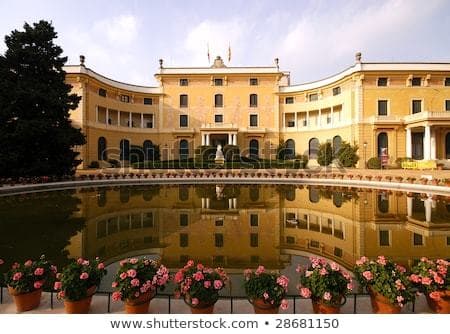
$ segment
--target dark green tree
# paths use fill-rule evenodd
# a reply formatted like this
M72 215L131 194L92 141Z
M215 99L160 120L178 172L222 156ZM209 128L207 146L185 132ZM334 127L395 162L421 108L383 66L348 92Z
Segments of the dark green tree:
M359 156L357 155L358 147L357 145L352 146L350 143L344 142L343 142L338 152L337 153L337 157L344 168L345 167L355 167L357 163L359 160Z
M325 142L327 143L320 144L319 148L317 162L322 166L326 166L330 165L333 159L333 152L332 147L330 142Z
M31 26L26 23L23 31L13 30L10 35L5 36L5 42L7 49L4 55L0 56L0 176L14 177L19 176L62 175L73 174L75 167L82 161L77 159L78 152L73 151L75 146L85 144L85 139L80 129L73 128L69 116L69 111L76 109L81 98L75 94L71 94L71 86L65 83L65 73L63 67L68 57L61 57L63 50L52 41L58 36L50 22L41 21Z

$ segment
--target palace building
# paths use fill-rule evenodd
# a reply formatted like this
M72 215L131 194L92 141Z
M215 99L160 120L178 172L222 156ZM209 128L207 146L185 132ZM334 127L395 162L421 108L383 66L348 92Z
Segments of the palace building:
M219 56L210 67L165 67L161 59L157 78L158 87L148 87L122 83L105 77L86 67L82 55L78 66L65 66L67 82L82 99L77 109L71 113L74 126L80 127L86 136L87 142L80 150L83 163L80 167L86 167L93 161L120 160L126 166L133 151L140 150L144 160L150 160L154 145L159 146L161 160L193 159L195 150L199 145L237 145L244 156L274 159L278 145L283 140L292 156L300 154L308 155L312 166L316 163L319 143L330 142L336 152L343 141L359 145L359 167L363 167L369 158L378 156L387 151L391 165L396 159L407 157L417 160L434 161L450 165L450 63L366 63L361 61L361 54L357 52L354 64L340 73L318 81L302 84L291 84L290 72L280 70L277 58L273 67L227 67Z

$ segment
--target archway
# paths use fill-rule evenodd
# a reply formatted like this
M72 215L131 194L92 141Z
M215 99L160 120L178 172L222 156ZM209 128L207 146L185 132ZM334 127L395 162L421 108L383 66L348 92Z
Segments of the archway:
M103 137L99 137L98 142L98 159L99 161L103 160L107 160L107 143L105 138Z
M286 149L285 158L288 159L294 159L295 155L295 141L292 139L288 139L286 142Z
M129 160L130 154L130 144L129 140L125 139L122 139L120 142L120 160Z
M339 151L341 147L342 142L342 138L338 135L333 138L333 156L336 156Z
M386 132L380 132L377 139L378 151L378 157L381 157L383 149L386 149L386 154L388 151L388 136Z
M189 156L189 152L188 141L184 139L180 141L179 150L179 160L187 160Z
M258 140L254 139L251 139L249 145L249 154L251 158L258 158L259 156L259 144Z
M154 160L154 150L152 141L148 140L145 140L143 144L144 156L144 160Z
M319 145L319 140L316 138L311 138L309 142L309 159L317 159L318 157Z

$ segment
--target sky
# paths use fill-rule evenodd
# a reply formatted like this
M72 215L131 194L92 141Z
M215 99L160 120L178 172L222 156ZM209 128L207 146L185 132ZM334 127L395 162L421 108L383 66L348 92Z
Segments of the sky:
M0 54L6 50L3 37L15 29L21 30L25 22L32 23L44 19L52 22L58 34L56 43L62 46L69 64L78 64L80 53L86 56L86 66L103 75L119 81L141 85L157 85L153 75L158 71L158 60L162 58L166 67L208 66L208 45L212 61L218 54L227 61L229 45L231 50L231 60L226 66L272 66L278 57L281 70L291 72L291 83L296 84L319 80L337 73L354 64L355 52L362 52L363 62L392 61L396 62L417 61L450 62L450 0L397 0L393 1L371 0L360 1L352 0L341 1L335 0L275 0L269 1L239 0L211 1L181 0L177 1L133 0L89 0L38 0L0 0Z

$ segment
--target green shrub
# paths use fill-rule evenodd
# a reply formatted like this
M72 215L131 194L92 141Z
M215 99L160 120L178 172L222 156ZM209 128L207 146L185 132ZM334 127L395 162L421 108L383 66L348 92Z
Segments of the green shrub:
M92 161L89 165L88 167L91 168L99 168L100 166L98 161Z
M116 168L120 167L120 162L118 160L114 159L110 159L109 158L108 163L110 163L112 167Z
M413 161L413 159L408 157L400 157L395 160L395 165L399 168L401 168L402 163L404 162Z
M357 163L359 160L359 156L357 155L358 147L357 145L352 146L351 144L343 141L339 150L336 155L336 156L340 162L343 167L355 167Z
M327 143L320 144L318 154L318 159L317 157L318 163L322 166L327 166L332 163L333 156L333 152L332 147L330 142L325 142Z
M223 152L225 160L228 161L239 161L240 159L240 150L238 146L236 145L225 145L223 148Z
M377 157L371 157L367 162L367 168L372 169L380 169L381 167L381 162L379 158Z
M214 161L216 150L216 148L210 145L201 145L203 146L198 146L195 150L195 161L197 162L201 162Z
M307 155L296 155L295 157L294 164L294 168L299 168L303 169L306 168L309 160Z

